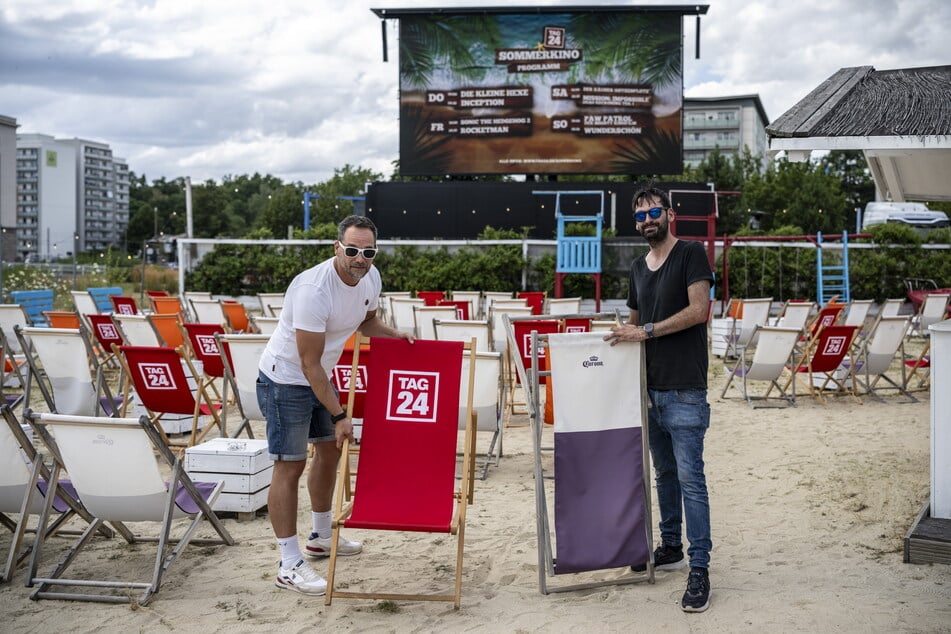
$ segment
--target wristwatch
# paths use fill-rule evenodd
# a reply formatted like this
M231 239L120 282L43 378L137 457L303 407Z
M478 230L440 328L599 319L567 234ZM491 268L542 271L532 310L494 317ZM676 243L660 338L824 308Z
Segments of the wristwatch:
M645 323L642 327L646 334L648 339L654 338L654 323Z
M331 419L334 424L348 417L346 411L345 411L333 416L332 415Z

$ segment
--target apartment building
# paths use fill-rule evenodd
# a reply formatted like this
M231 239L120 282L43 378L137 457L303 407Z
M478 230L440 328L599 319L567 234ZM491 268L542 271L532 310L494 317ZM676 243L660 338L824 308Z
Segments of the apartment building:
M769 121L758 94L734 96L698 98L684 98L683 105L684 114L683 123L684 166L695 167L716 149L725 154L740 152L747 146L752 154L762 156L764 169L768 161L767 156L768 142L766 130Z
M107 144L83 139L59 139L43 134L22 134L17 136L17 164L16 179L17 185L15 257L7 259L26 260L56 260L74 252L100 251L122 244L129 217L129 181L128 166L124 160L113 157L111 148Z
M16 132L17 124L15 118L0 114L0 259L10 259L14 247L17 197L16 192L17 181L16 176L16 149L17 145Z

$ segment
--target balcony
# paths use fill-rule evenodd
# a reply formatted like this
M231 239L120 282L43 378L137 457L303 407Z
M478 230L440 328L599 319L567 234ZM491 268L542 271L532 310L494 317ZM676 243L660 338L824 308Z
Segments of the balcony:
M709 129L739 129L741 122L737 119L698 119L684 118L684 130Z

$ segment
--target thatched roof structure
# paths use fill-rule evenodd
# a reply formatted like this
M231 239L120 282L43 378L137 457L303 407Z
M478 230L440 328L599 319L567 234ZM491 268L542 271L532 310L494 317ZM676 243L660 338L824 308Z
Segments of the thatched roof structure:
M813 150L856 149L864 151L881 196L892 199L951 200L951 106L951 66L945 66L876 71L870 65L839 70L767 127L771 152L786 151L792 160L805 160Z

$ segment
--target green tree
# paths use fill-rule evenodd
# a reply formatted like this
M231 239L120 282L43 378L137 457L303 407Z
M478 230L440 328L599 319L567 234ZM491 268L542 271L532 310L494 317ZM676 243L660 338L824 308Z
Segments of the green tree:
M303 193L298 185L284 185L269 196L267 202L261 201L263 209L256 219L255 227L268 229L275 237L282 238L288 236L288 227L301 228L303 224Z
M753 174L743 186L743 193L738 204L743 208L763 211L766 215L762 220L762 228L767 231L782 225L796 225L811 234L821 231L827 233L847 230L847 203L837 177L826 173L821 166L807 162L793 162L781 160L770 165L764 174Z
M866 203L875 199L875 185L866 160L862 152L857 150L834 150L820 159L819 164L824 172L838 178L840 183L840 187L845 197L849 211L859 208L864 208Z
M311 203L311 223L337 223L347 216L352 214L354 209L353 201L341 197L351 197L362 196L365 192L367 182L382 180L383 175L366 168L357 167L347 164L341 168L335 168L333 177L308 190L320 196L315 205Z

